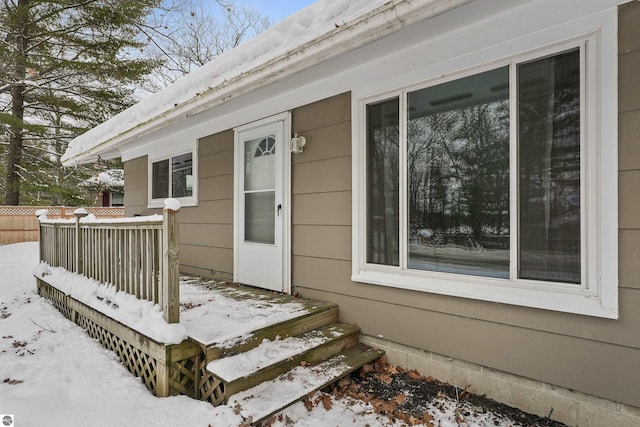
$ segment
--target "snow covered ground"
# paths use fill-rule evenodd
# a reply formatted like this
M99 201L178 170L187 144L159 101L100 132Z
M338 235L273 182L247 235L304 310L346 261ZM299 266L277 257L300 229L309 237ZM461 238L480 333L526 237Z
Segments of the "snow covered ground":
M151 395L140 381L129 373L118 361L116 356L87 335L83 330L62 316L49 302L38 296L32 272L37 263L38 243L22 243L0 246L0 415L9 414L14 417L14 425L18 427L59 426L72 427L125 425L130 426L240 426L244 421L232 405L218 407L183 396L157 398ZM273 426L399 426L404 424L376 414L370 405L348 399L332 400L329 406L326 398L318 400L314 409L309 412L301 402L282 412ZM455 405L451 404L446 411L434 409L434 424L444 427L460 425L455 422ZM510 425L505 423L495 424L489 413L485 421L461 425Z

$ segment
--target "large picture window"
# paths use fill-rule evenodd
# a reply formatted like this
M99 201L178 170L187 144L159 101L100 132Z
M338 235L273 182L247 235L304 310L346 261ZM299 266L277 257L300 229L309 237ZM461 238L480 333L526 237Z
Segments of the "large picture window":
M594 118L595 73L588 68L586 40L539 54L526 54L478 71L461 73L459 77L445 77L420 86L412 86L362 101L362 162L353 163L360 168L363 193L353 199L364 221L355 232L354 280L489 300L563 309L561 301L571 301L565 309L579 313L583 308L573 307L573 296L593 297L602 291L597 274L597 215L594 209L598 179L593 179L597 138L586 117ZM532 295L537 301L522 300L523 295Z
M367 105L367 163L368 205L367 262L396 266L400 265L400 210L407 214L406 245L406 268L410 269L508 279L510 275L511 250L518 250L517 278L579 284L581 279L581 230L580 211L581 81L580 50L576 48L541 59L512 65L516 70L516 81L510 83L510 67L506 66L405 93L397 97ZM510 212L510 150L516 150L518 177L516 193L519 216L513 224ZM405 170L406 206L400 207L400 170ZM404 165L400 165L400 125L404 125ZM510 123L515 118L518 131L515 140L511 141ZM517 248L511 248L511 230L516 233ZM512 112L511 96L518 100Z

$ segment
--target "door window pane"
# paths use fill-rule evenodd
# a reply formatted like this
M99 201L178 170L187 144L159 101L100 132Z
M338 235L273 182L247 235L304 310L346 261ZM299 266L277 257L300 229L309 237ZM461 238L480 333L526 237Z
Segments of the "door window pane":
M172 197L185 197L192 196L193 190L192 158L192 153L177 156L172 158Z
M408 93L407 129L408 207L408 268L415 269L502 278L509 278L509 76L508 67L505 67Z
M275 244L275 195L276 145L275 135L244 141L244 163L245 217L245 241L250 242L268 244Z
M170 196L168 196L169 190L169 159L157 162L152 163L152 199L166 198Z
M581 206L580 189L580 53L577 49L559 55L531 62L518 66L519 170L519 189L520 195L519 278L570 283L581 283L581 236L580 213Z
M268 136L270 137L261 138L245 141L244 145L245 153L245 177L244 179L245 191L270 190L275 188L275 163L276 159L275 152L276 148L275 143L275 136Z
M399 266L399 127L399 98L389 100L367 106L367 262L372 263Z
M275 244L275 191L266 191L268 192L249 193L245 193L245 241L266 244Z

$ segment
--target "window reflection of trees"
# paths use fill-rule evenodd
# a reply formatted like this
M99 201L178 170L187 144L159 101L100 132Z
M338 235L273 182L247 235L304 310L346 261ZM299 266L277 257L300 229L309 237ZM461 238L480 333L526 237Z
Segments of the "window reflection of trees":
M409 268L503 277L508 277L509 258L509 103L506 97L484 103L478 103L422 116L410 117L407 127L408 148L409 258ZM470 251L481 251L485 253L471 256Z
M519 155L520 227L519 246L520 254L519 277L531 279L579 283L581 279L580 164L580 101L580 62L578 49L562 54L520 65L518 70L520 83L519 112Z
M399 99L394 99L368 106L367 153L367 187L368 191L367 222L367 262L399 266Z

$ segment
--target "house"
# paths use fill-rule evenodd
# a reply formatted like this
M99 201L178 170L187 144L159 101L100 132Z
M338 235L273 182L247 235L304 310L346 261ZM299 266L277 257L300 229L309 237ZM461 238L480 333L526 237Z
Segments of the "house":
M516 2L468 0L328 1L322 0L74 140L63 158L65 166L119 156L124 163L126 215L155 213L167 196L180 199L180 264L183 271L338 303L343 321L360 325L363 341L385 350L390 361L517 407L573 425L640 425L640 262L640 205L635 194L640 182L640 84L640 2L616 0L524 0ZM417 238L427 229L430 238Z
M85 189L89 194L89 198L95 206L106 207L120 207L124 206L124 170L120 169L108 169L99 172L95 175L80 183L79 186Z

